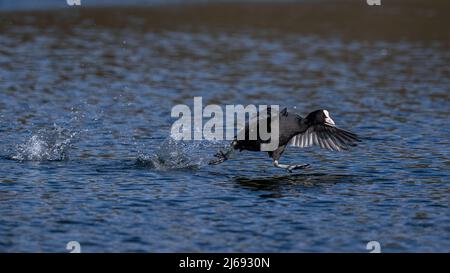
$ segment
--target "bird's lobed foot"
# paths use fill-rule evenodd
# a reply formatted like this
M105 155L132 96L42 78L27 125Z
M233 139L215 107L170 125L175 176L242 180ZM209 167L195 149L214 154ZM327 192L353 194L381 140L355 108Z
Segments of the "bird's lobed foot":
M288 173L289 172L292 172L294 170L301 169L305 169L310 167L310 164L302 164L300 165L292 165L287 168Z

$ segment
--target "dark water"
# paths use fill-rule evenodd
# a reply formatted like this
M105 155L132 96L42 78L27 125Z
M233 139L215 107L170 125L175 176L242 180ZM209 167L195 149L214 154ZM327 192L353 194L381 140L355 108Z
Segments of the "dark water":
M117 24L100 9L96 18L78 13L60 14L1 15L0 49L0 252L66 252L67 241L79 241L84 252L146 252L191 251L314 252L329 251L364 252L368 241L377 240L385 252L448 252L450 248L449 174L450 52L446 39L393 39L380 37L365 39L333 33L309 33L248 25L219 24L179 23L156 26L150 17L121 13L127 24ZM365 143L350 152L335 153L315 148L301 150L291 147L283 158L286 163L311 163L312 168L292 174L273 168L266 154L245 153L217 167L205 164L223 143L199 142L177 143L168 139L171 123L170 110L177 103L192 104L193 96L203 96L203 104L281 104L303 115L317 108L327 108L339 126L360 133Z

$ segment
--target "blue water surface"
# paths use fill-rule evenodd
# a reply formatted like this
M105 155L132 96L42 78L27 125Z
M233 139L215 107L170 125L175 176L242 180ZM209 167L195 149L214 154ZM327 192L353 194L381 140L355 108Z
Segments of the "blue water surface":
M0 31L0 252L67 252L66 245L69 241L79 241L84 252L231 252L367 252L366 243L376 239L384 252L446 252L450 249L449 172L449 108L449 49L441 42L348 40L336 36L314 35L243 28L212 30L207 27L190 30L185 28L156 30L142 26L139 18L131 18L129 27L94 25L88 19L64 28L53 22L44 26L33 23L37 17L26 15L23 24L12 25ZM225 142L196 141L179 143L170 139L171 107L180 103L192 106L194 96L203 96L203 104L280 104L302 115L316 109L328 109L338 126L360 134L364 141L359 147L343 153L330 152L316 147L301 149L289 147L282 159L284 163L310 163L312 168L289 173L273 167L267 154L244 152L217 167L205 164Z

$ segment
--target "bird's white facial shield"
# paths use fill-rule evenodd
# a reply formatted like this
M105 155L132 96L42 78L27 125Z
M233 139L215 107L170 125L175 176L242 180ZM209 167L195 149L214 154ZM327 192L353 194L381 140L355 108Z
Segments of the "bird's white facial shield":
M326 125L335 126L335 122L333 120L330 116L329 112L327 110L323 110L323 112L325 116L325 123Z

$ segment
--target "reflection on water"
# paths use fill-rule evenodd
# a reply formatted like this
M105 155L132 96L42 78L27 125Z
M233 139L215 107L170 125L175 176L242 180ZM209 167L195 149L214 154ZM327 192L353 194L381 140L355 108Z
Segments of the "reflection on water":
M303 173L299 174L292 174L271 176L259 177L239 177L235 178L236 183L244 188L248 189L270 191L281 191L286 188L297 188L321 186L325 184L348 183L354 183L357 181L356 178L350 175L338 175L319 173L310 173L308 174Z
M35 251L64 252L67 242L77 240L85 252L150 251L313 251L364 251L367 241L378 240L384 251L446 251L450 249L449 186L449 64L448 31L437 26L448 26L445 0L429 6L427 18L414 4L398 10L399 1L375 11L347 6L302 4L270 6L203 5L198 7L143 9L84 9L75 11L32 13L1 13L0 19L0 251ZM285 163L309 163L313 168L292 174L275 169L265 153L238 153L235 158L215 167L205 164L223 143L196 142L178 143L168 140L171 106L181 103L191 105L193 96L202 96L204 104L281 104L303 115L317 108L327 108L338 125L362 135L365 140L358 148L346 153L334 153L314 148L301 150L289 147L282 158ZM347 15L361 13L362 22ZM380 23L379 16L387 11L385 20ZM389 27L384 22L396 22Z

